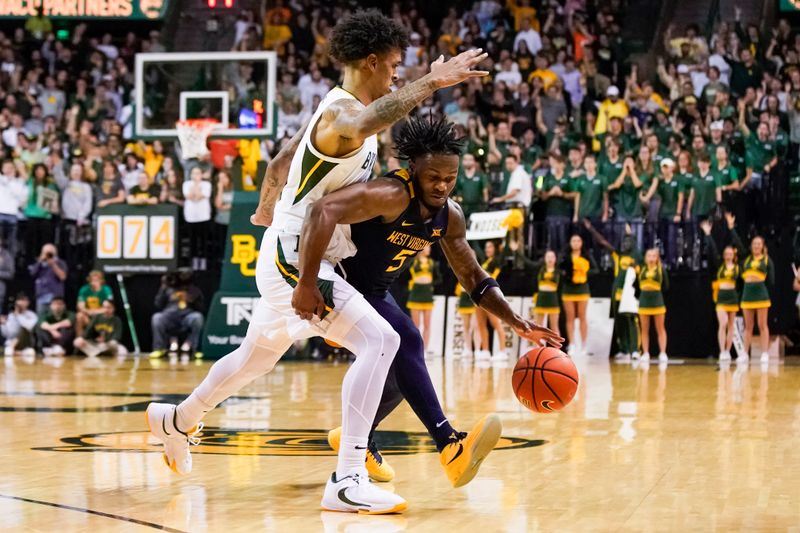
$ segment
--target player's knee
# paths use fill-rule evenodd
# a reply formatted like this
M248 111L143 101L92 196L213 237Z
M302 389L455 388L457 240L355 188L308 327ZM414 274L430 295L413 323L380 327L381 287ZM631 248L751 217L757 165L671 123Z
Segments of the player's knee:
M401 341L401 336L387 324L387 328L382 328L381 333L381 339L383 347L383 351L384 355L394 357L400 347Z
M405 329L398 332L400 337L400 345L397 353L403 352L402 353L407 356L418 356L424 358L424 342L422 336L418 330L415 327L413 330L409 329Z

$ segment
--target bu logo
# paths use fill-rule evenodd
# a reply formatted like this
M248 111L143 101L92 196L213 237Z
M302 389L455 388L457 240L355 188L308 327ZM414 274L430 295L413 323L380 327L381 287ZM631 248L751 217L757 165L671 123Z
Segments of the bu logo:
M229 326L238 326L243 320L249 322L252 317L252 312L259 298L245 297L223 297L219 300L226 308L226 324Z
M231 263L239 265L242 276L254 277L256 272L255 266L251 268L248 266L257 260L259 251L256 248L256 237L246 234L231 235L232 244Z

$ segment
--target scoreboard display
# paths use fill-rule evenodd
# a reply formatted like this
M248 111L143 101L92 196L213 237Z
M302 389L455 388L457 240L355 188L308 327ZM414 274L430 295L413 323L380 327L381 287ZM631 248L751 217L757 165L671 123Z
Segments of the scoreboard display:
M95 227L95 253L96 267L108 273L164 273L177 269L178 222L180 218L179 206L173 205L157 205L143 206L113 205L98 210Z

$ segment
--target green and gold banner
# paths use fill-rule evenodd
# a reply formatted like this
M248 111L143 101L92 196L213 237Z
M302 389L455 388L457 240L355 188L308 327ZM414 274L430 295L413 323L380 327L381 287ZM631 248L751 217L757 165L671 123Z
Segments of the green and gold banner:
M157 20L163 18L167 12L170 0L0 0L0 17L13 18L28 18L37 16L41 7L43 7L43 16L54 19L111 19L134 20Z
M255 281L255 271L261 240L266 228L251 226L249 218L258 204L259 192L234 191L230 222L228 228L220 289L214 296L210 306L203 336L203 349L204 357L214 359L222 357L239 346L243 340L254 309L259 297Z

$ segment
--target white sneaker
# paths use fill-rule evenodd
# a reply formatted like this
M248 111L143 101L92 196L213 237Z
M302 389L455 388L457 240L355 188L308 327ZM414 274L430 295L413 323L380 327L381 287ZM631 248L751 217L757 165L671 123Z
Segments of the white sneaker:
M169 468L178 474L189 474L192 469L192 460L189 451L189 445L197 445L201 442L198 436L203 427L202 422L186 433L181 432L176 426L176 406L171 404L149 403L146 412L146 416L150 433L161 441L164 445L163 459Z
M736 363L739 365L747 365L749 362L749 356L746 354L740 354L737 356Z
M53 356L54 352L53 348L49 347L45 347L41 349L44 356L44 357L48 358Z
M624 363L626 362L630 362L631 360L631 355L626 353L620 352L619 352L614 357L615 361Z
M14 350L12 346L8 345L7 344L4 348L4 356L7 357L13 357L14 355Z
M660 363L665 363L669 361L669 357L668 356L665 352L661 352L658 358Z
M470 351L466 351L462 352L461 359L465 361L467 361L472 360L475 356L472 350L468 350Z
M478 361L486 361L491 360L491 353L487 350L478 350L475 354L475 360Z
M322 508L329 511L354 512L361 514L380 514L401 513L407 509L407 503L402 497L383 489L379 488L370 482L366 469L360 470L337 481L335 471L327 482L321 504Z
M66 352L65 352L64 348L60 345L57 344L51 347L52 353L53 355L58 356L64 356Z
M509 354L506 350L503 350L499 351L495 354L491 355L491 360L494 361L507 361L509 358Z
M726 350L719 353L719 360L720 362L729 361L731 360L731 355L729 351Z
M574 344L570 344L567 350L567 355L571 356L569 357L574 357L577 353L577 349L576 349Z
M769 353L767 352L762 352L761 356L760 357L760 361L762 364L765 363L769 363L770 359Z
M36 356L36 351L32 348L24 348L26 349L22 350L21 354L23 358L35 358Z
M642 361L648 361L650 360L650 356L649 352L645 352L640 356L638 352L634 352L632 355L632 359L635 360L639 359Z

